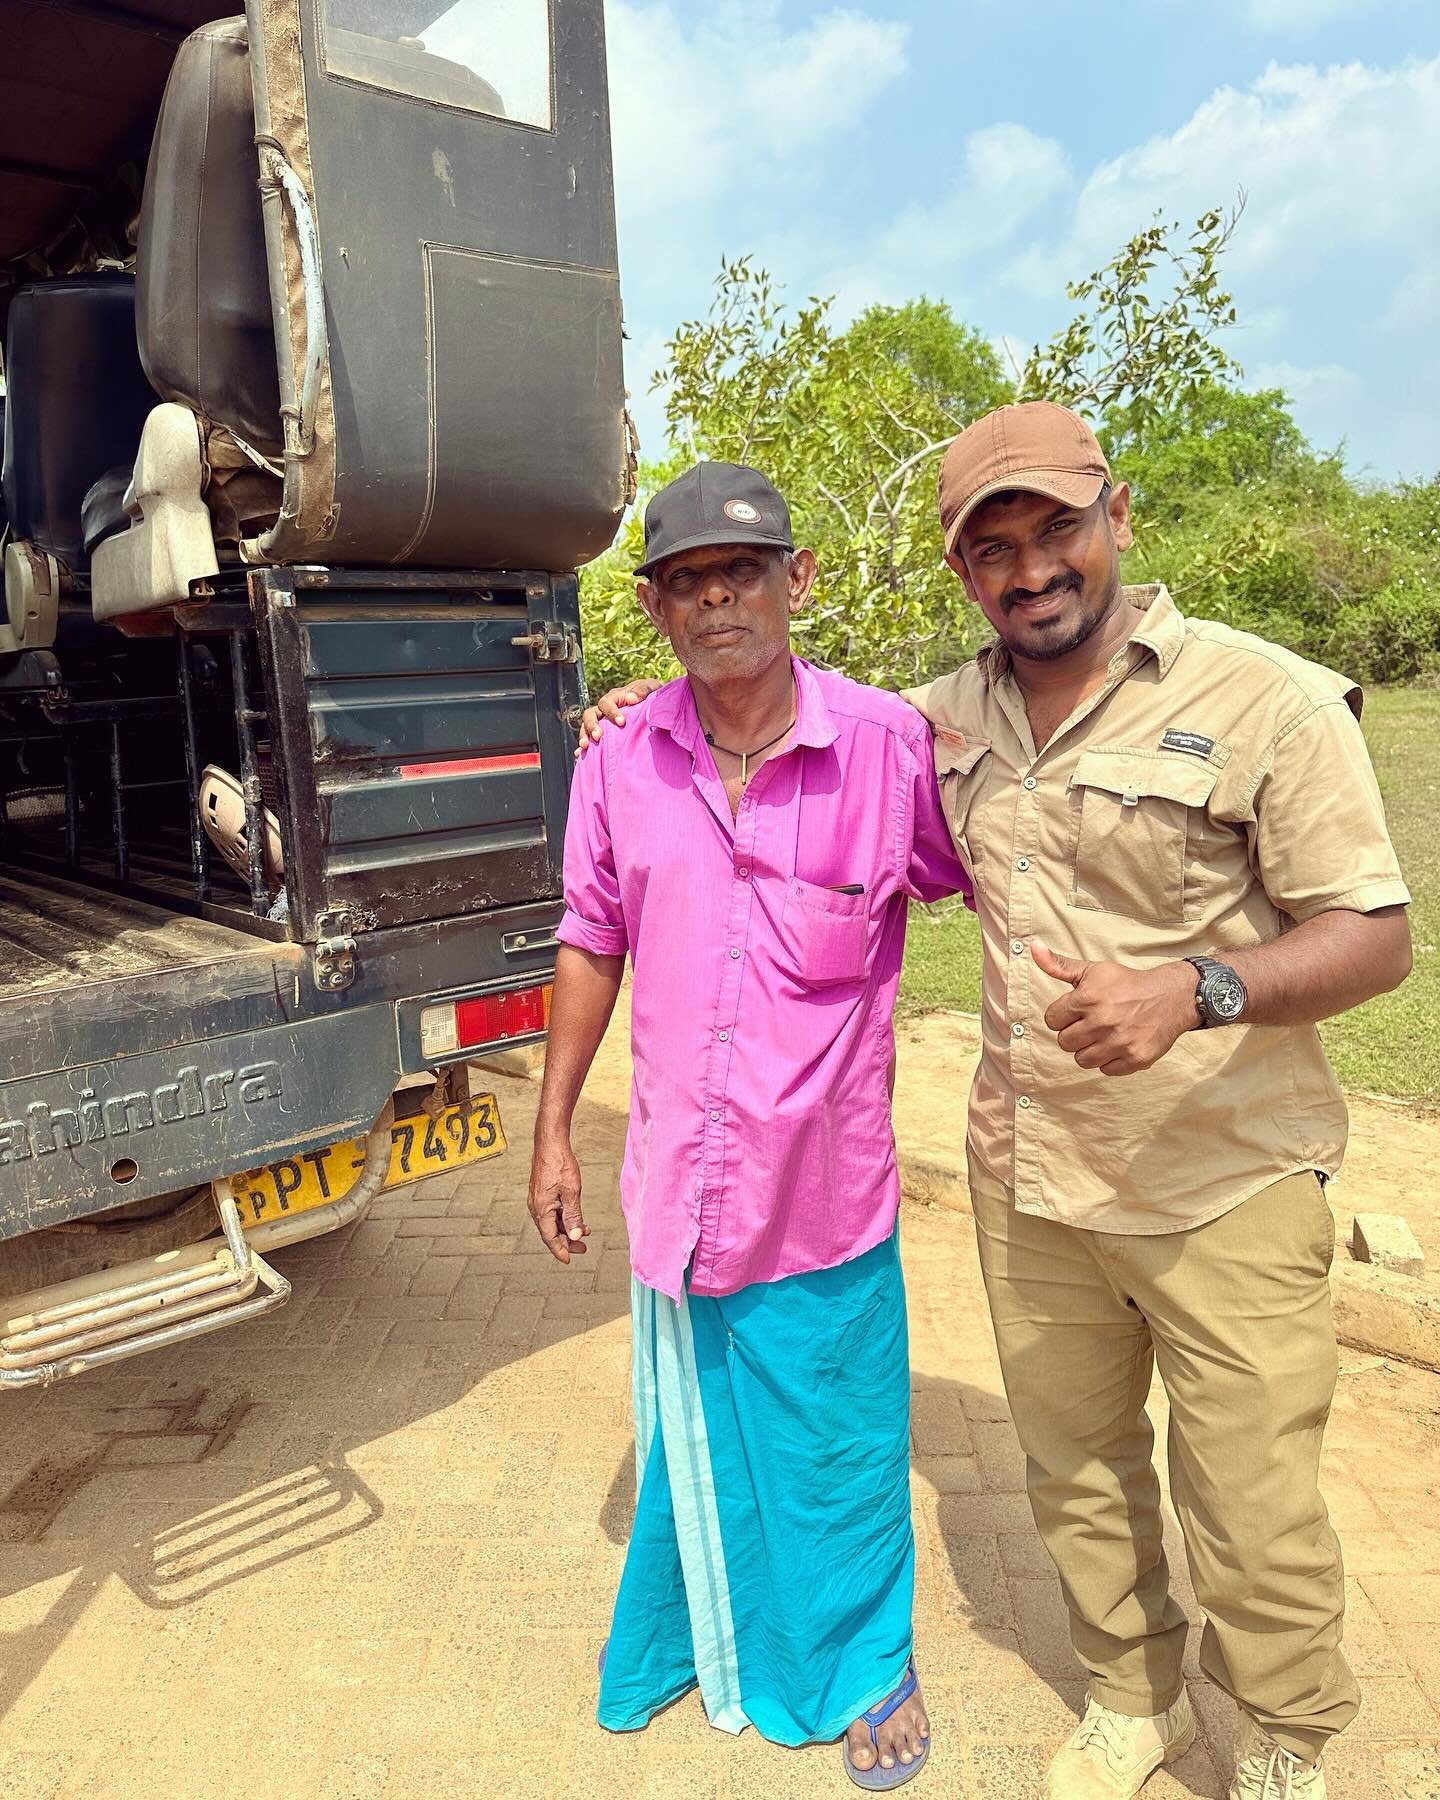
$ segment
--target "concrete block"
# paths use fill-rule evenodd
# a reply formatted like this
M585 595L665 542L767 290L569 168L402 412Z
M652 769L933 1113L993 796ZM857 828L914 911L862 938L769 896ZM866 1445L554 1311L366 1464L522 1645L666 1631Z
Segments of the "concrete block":
M1423 1251L1408 1223L1401 1216L1381 1213L1362 1213L1355 1215L1350 1248L1356 1260L1388 1269L1396 1273L1418 1276L1425 1272Z
M545 1057L545 1044L541 1042L506 1050L499 1050L480 1058L472 1059L468 1065L472 1073L471 1092L484 1092L488 1084L485 1078L497 1075L511 1079L538 1080L543 1076Z
M1440 1371L1440 1284L1423 1277L1423 1254L1416 1243L1413 1252L1419 1266L1414 1272L1396 1273L1394 1265L1338 1258L1331 1275L1336 1332L1339 1341ZM897 1157L903 1199L921 1205L970 1214L971 1206L965 1167L960 1159L907 1153L902 1146ZM1357 1215L1356 1223L1384 1220L1410 1234L1403 1220L1382 1215ZM1365 1239L1373 1245L1380 1240L1379 1231Z
M1332 1273L1332 1296L1336 1334L1339 1341L1440 1371L1440 1283L1353 1261L1337 1260Z

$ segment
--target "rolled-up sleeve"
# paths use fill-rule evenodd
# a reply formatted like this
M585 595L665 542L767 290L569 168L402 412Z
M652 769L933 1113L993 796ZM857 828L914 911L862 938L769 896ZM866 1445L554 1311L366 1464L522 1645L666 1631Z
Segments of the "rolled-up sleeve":
M597 955L624 955L630 949L610 831L605 739L579 760L572 783L564 853L563 883L565 911L557 931L558 941Z
M1331 909L1367 912L1410 902L1388 833L1381 797L1359 722L1343 698L1315 705L1285 725L1271 745L1252 797L1252 846L1259 877L1273 904L1300 923Z

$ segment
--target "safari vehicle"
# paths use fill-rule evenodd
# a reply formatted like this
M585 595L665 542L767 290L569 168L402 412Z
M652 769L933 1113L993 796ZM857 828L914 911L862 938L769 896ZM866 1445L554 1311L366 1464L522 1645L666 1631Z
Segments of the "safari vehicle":
M243 17L201 0L0 0L0 303L4 316L4 612L0 622L0 1295L0 1386L46 1382L281 1305L289 1288L264 1253L355 1219L381 1188L505 1148L494 1095L470 1092L465 1069L478 1052L538 1040L546 1024L580 673L576 567L610 542L630 486L600 0L249 0Z

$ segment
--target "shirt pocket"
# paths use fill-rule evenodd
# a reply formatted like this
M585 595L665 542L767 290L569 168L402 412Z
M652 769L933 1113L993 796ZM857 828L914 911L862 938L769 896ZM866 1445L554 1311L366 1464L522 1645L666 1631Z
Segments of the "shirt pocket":
M1069 784L1076 821L1070 904L1159 926L1181 926L1199 904L1188 871L1202 840L1204 812L1218 778L1218 770L1206 762L1166 758L1119 748L1082 751Z
M805 985L814 986L860 981L866 973L869 915L868 893L844 893L797 878L790 879L783 907L782 930L783 948L792 970Z
M986 759L991 749L990 740L967 739L963 746L958 746L937 735L934 742L935 761L944 812L956 847L973 878L978 866L977 836L972 827L973 809L985 782Z

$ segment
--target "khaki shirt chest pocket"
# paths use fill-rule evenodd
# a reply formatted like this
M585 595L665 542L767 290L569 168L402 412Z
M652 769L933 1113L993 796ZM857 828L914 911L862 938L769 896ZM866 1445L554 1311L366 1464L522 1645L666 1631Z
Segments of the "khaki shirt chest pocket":
M963 745L958 745L937 734L934 744L935 762L945 816L958 852L973 877L979 864L978 835L973 828L974 808L985 785L991 744L989 740L967 739Z
M1190 874L1202 844L1206 807L1218 779L1218 769L1205 761L1117 748L1082 751L1070 781L1074 849L1069 900L1072 905L1161 926L1179 926L1198 913L1199 897Z

